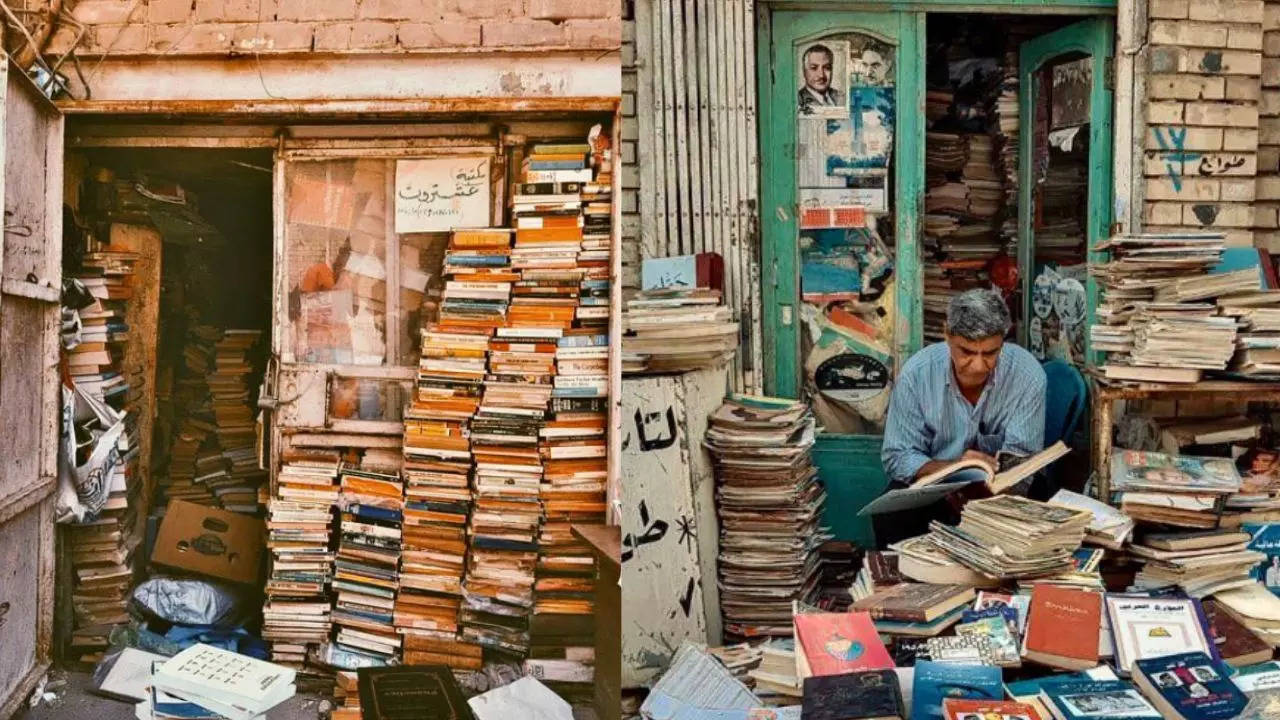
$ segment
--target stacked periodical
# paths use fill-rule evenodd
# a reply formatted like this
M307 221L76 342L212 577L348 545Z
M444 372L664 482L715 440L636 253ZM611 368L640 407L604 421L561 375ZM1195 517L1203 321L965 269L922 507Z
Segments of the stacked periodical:
M930 523L931 535L944 552L966 567L988 577L1005 580L1035 578L1070 572L1074 569L1072 556L1082 543L1092 515L1087 511L1052 505L1012 495L1000 495L987 499L971 501L963 508L960 525L954 527L936 522Z
M825 495L810 457L816 424L806 404L784 399L731 395L711 416L705 442L715 461L716 501L721 531L719 557L721 604L726 636L735 639L791 635L792 600L808 602L816 591L819 567L817 549L826 536L819 526Z

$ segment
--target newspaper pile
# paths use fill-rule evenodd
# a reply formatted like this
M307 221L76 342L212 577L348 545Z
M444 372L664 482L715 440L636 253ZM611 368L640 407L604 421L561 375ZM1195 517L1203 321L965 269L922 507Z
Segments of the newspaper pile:
M1087 511L1052 505L1012 495L999 496L970 502L963 508L960 525L953 527L936 522L930 524L931 535L944 552L966 567L988 577L1003 579L1031 578L1068 573L1074 570L1072 555L1081 545L1093 515Z

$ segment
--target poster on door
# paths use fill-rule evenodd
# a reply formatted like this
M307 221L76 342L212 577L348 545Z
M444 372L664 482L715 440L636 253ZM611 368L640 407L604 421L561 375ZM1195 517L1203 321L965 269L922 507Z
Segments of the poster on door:
M798 47L797 108L797 181L800 209L859 206L870 212L888 212L888 169L893 150L895 111L891 47L875 38L849 33L838 40L823 40Z

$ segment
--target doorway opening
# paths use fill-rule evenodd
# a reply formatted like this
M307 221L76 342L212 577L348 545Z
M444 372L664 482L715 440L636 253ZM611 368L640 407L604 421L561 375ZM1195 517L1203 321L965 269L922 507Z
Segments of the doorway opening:
M1086 257L1091 59L1080 53L1064 52L1031 74L1019 67L1027 43L1080 20L1076 17L946 13L927 16L926 99L926 190L922 245L924 342L941 341L947 304L955 294L974 287L994 287L1003 293L1014 321L1012 336L1041 360L1057 358L1083 366L1086 334ZM1037 88L1028 107L1023 86L1029 79Z
M67 153L65 171L64 276L81 278L95 296L95 304L81 312L87 333L100 335L105 352L76 365L79 353L72 349L72 379L125 415L121 462L112 479L106 508L92 524L72 526L69 543L74 584L69 593L75 620L68 657L95 662L104 650L112 625L126 620L129 594L146 576L160 522L176 499L260 518L268 473L260 469L257 397L270 347L273 272L272 153L268 150L128 148L88 148ZM103 270L103 257L117 264L114 269ZM247 600L244 607L261 607L260 601Z

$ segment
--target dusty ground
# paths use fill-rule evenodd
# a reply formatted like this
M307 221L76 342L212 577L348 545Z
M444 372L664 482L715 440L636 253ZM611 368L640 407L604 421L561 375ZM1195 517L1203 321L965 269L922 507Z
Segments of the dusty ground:
M80 672L62 672L55 670L51 675L52 682L65 677L66 685L52 691L59 697L50 703L41 702L34 708L27 708L16 716L14 720L134 720L134 705L93 694L87 689L91 686L89 673ZM266 716L268 720L315 720L320 717L319 708L326 699L315 696L298 695L273 708Z
M54 683L65 678L65 685L53 689L58 698L48 703L42 701L34 708L25 707L13 720L135 720L134 705L94 694L88 690L91 686L90 675L85 672L70 672L54 670L49 679ZM312 695L297 695L272 709L266 715L267 720L316 720L321 717L321 707L328 709L332 704L330 699ZM575 720L597 720L594 712L590 708L574 707Z

